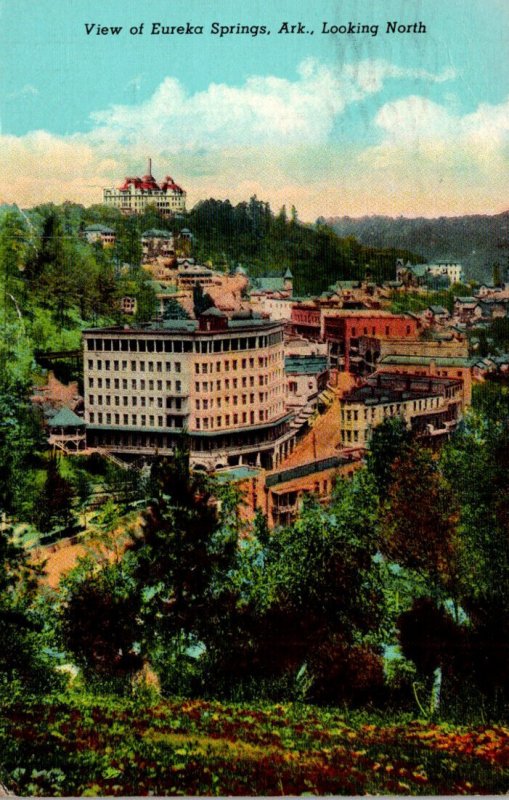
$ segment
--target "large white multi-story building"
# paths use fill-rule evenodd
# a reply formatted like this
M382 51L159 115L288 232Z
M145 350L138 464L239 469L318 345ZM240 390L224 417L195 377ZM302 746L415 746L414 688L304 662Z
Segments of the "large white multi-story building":
M290 452L294 436L285 404L285 372L283 342L283 324L241 312L229 319L217 309L210 309L197 320L172 320L135 327L119 327L85 330L84 335L84 370L85 414L88 446L130 456L139 455L170 454L178 444L184 432L189 436L192 464L208 468L245 463L271 468Z
M185 204L186 192L178 185L174 181L172 177L166 176L162 182L158 184L152 174L151 159L149 159L147 174L141 178L137 177L126 177L123 184L117 188L104 188L103 193L103 201L105 205L116 208L126 214L141 213L146 210L147 206L152 205L164 216L170 216L185 211Z

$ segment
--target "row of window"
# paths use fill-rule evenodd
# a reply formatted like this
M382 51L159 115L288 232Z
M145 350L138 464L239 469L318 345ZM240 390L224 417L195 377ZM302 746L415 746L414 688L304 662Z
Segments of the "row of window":
M405 403L400 403L388 405L383 405L383 412L384 416L391 416L400 414L412 403L413 411L438 408L442 400L438 397L433 398L428 398L412 401ZM341 420L349 422L352 421L358 421L360 412L356 409L352 410L341 409ZM363 416L364 420L368 420L368 418L375 419L377 407L379 409L381 404L375 407L368 408L363 409Z
M163 397L155 397L149 396L148 398L144 396L139 397L135 396L120 396L102 395L89 395L88 402L89 405L110 406L138 407L151 407L164 408ZM166 408L181 410L182 406L182 402L181 398L167 397L165 404Z
M127 414L95 412L90 412L88 416L89 420L89 424L99 424L116 425L140 427L173 427L182 427L182 422L181 418L168 415L147 415Z
M231 388L236 389L240 387L245 388L249 387L253 388L255 385L255 377L250 375L249 380L246 376L241 379L225 379L223 384L222 380L213 381L195 382L195 391L198 393L213 391L229 391L231 385ZM258 375L258 386L269 386L269 375ZM280 389L280 385L274 388L278 390Z
M113 388L117 390L121 388L125 390L130 389L144 391L147 387L150 392L154 390L163 391L163 381L159 380L155 381L151 379L147 381L144 379L124 379L115 378L115 379L97 377L99 378L89 377L88 384L89 389L96 388L101 389L103 388L108 389ZM167 379L164 383L166 391L172 391L173 387L173 382ZM182 382L177 380L175 383L175 391L180 393L182 389Z
M124 337L118 338L86 338L88 351L105 352L132 352L143 353L158 352L173 353L192 352L204 354L208 354L244 350L266 349L283 342L283 331L277 333L222 339L201 339L197 340L185 339L160 339L128 338Z
M364 436L362 431L360 432L357 430L341 430L341 438L343 442L349 442L347 443L355 442L364 441Z
M195 362L195 373L199 375L200 371L203 374L219 372L223 369L230 372L230 362L228 359L224 361L217 361L214 363L203 363ZM239 367L243 370L255 368L255 357L235 359L231 361L231 370L236 372ZM269 356L259 356L257 359L257 368L267 368L272 364L276 362L281 362L279 355L273 354Z
M269 421L269 411L265 409L258 409L257 413L254 411L230 414L226 414L224 417L220 415L215 417L211 416L200 418L196 418L195 423L197 430L209 430L217 428L229 427L230 425L247 424L253 425L257 422Z
M129 369L133 372L137 371L138 367L140 371L145 371L146 366L148 372L163 372L163 365L166 372L172 372L172 362L135 361L131 360ZM126 360L122 361L114 360L115 361L106 360L102 361L101 359L96 360L95 365L93 359L88 359L88 370L101 370L110 371L112 368L115 372L128 370L128 363ZM175 362L173 366L176 373L181 373L181 362Z
M222 398L219 397L214 400L214 398L196 399L195 404L195 408L198 410L206 410L215 408L221 408L222 404ZM251 393L250 395L244 394L240 396L236 395L233 396L232 401L234 406L241 404L244 405L255 402L255 394ZM258 395L258 403L268 402L268 393L264 393L260 392ZM224 400L227 407L230 405L231 399L228 395ZM238 402L240 398L241 403Z

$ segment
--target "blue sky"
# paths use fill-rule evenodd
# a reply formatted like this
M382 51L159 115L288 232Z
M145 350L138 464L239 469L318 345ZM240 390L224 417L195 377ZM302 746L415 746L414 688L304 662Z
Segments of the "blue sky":
M238 202L254 193L276 206L295 203L303 220L323 214L384 214L431 215L505 211L509 152L509 2L499 0L344 0L295 3L287 0L260 0L243 5L229 0L135 0L0 0L1 132L1 200L29 205L41 201L70 199L89 204L100 200L102 186L117 185L125 173L143 173L146 156L152 155L156 177L169 172L188 190L190 204L205 196L227 197ZM203 25L204 35L150 36L151 23ZM271 35L211 35L211 23L267 26ZM322 35L323 22L333 25L379 25L378 34ZM389 19L405 24L423 21L427 33L385 34ZM123 27L119 36L85 35L85 23ZM277 34L283 22L302 23L314 34ZM143 35L129 35L129 28L144 23Z

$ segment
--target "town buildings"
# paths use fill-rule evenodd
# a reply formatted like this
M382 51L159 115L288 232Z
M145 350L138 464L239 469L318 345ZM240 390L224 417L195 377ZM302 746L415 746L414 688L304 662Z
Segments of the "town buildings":
M169 258L175 254L174 238L172 232L165 230L151 229L143 232L141 236L142 254L142 261L146 263L154 259L163 258Z
M411 264L410 260L405 263L402 259L398 259L396 263L396 281L401 282L406 285L420 286L430 282L431 279L444 278L449 285L463 282L465 278L463 268L461 264L454 262L440 262L433 264Z
M385 340L406 338L417 339L421 323L415 316L408 314L393 314L386 310L364 309L357 310L341 309L324 313L322 324L322 336L328 343L330 366L341 371L361 374L366 371L365 366L372 370L380 357L381 341ZM363 346L363 355L358 351Z
M116 234L114 230L102 224L89 225L84 229L83 234L87 242L91 244L99 242L104 247L113 246L116 241Z
M463 380L440 377L425 377L412 374L403 374L384 372L377 372L367 378L362 385L345 394L340 402L341 430L341 439L344 446L368 447L373 429L387 419L393 417L402 417L414 431L422 436L445 436L455 428L462 415L464 405L463 400Z
M104 188L103 193L103 201L104 205L118 209L124 214L143 213L149 205L154 205L163 216L170 217L185 210L186 192L170 176L166 176L163 181L158 184L152 174L151 159L149 159L147 174L142 177L126 177L123 184L117 188Z
M203 313L198 320L173 320L136 327L91 329L84 332L85 415L88 446L130 456L168 454L181 442L184 432L189 438L192 464L206 469L241 463L256 464L270 468L290 451L294 437L285 403L285 380L282 324L245 312L228 316L214 308Z

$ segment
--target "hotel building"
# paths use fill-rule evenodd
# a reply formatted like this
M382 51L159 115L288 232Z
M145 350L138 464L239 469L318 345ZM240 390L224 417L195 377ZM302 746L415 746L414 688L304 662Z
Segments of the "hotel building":
M209 469L242 463L273 468L291 451L295 434L285 407L285 378L282 322L259 318L250 312L240 312L229 318L216 308L211 308L196 320L171 320L134 327L91 329L84 331L84 372L85 414L88 447L105 450L131 458L144 455L171 454L185 432L189 436L192 465Z
M147 174L141 178L137 177L126 177L123 184L117 188L104 188L103 193L103 205L119 209L123 214L143 213L149 205L155 206L162 215L169 217L177 213L185 212L185 204L186 192L178 185L174 181L172 177L168 176L159 184L155 181L151 169L151 159L149 159Z

